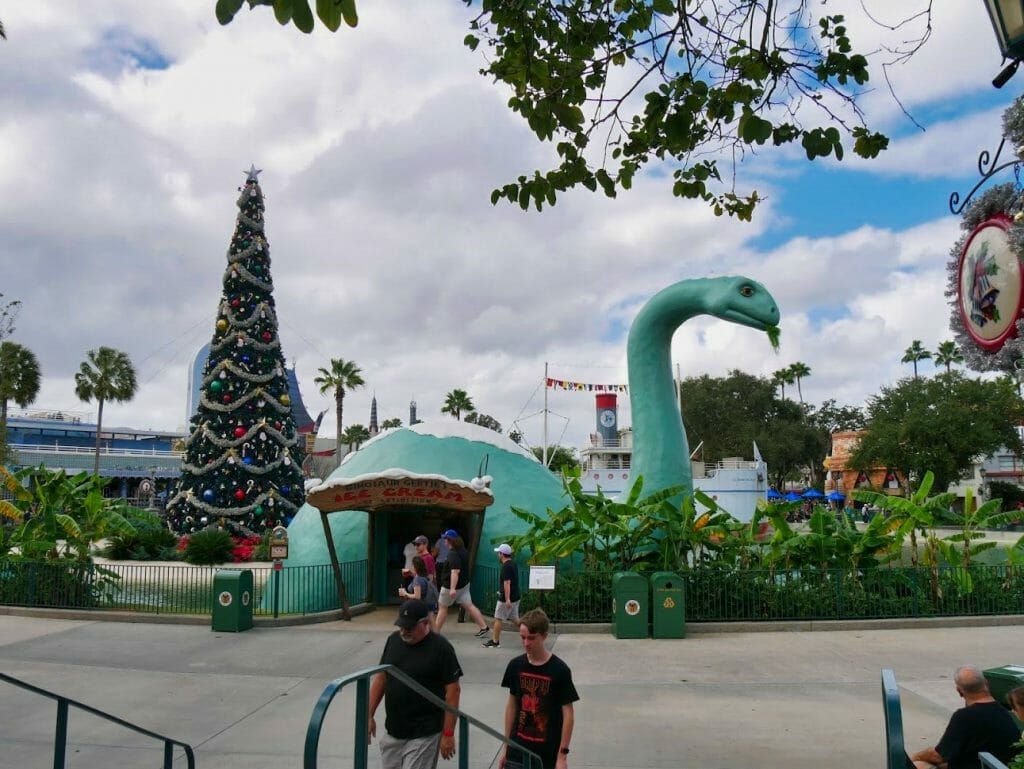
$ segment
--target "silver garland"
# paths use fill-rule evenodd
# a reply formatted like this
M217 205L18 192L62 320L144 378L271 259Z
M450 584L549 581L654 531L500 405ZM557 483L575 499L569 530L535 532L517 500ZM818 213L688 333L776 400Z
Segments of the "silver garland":
M290 439L282 432L264 422L257 423L239 438L223 439L216 435L210 427L206 421L185 440L186 448L197 438L202 436L221 449L235 449L250 441L257 432L264 431L271 435L280 445L287 447L296 446L298 439L297 435Z
M222 413L226 413L235 409L247 403L257 397L264 397L267 403L271 405L280 414L285 414L290 412L290 405L284 405L266 394L261 387L228 404L220 404L210 401L204 392L200 401L202 405L214 411Z
M276 314L267 302L261 302L255 306L251 319L246 320L240 319L234 312L227 301L223 299L218 314L232 326L247 329L254 325L261 319L266 320L269 313L269 319L277 326L277 321Z
M211 373L202 380L202 385L205 387L212 383L215 379L220 379L220 373L226 370L231 372L241 379L253 384L266 384L278 376L277 372L272 372L266 375L256 375L247 371L227 358L217 365Z
M214 517L240 517L254 511L256 507L271 499L275 500L273 505L268 504L269 508L279 505L285 508L287 512L293 513L298 510L297 506L285 498L278 496L272 492L265 492L261 494L249 505L242 507L223 508L212 505L200 499L190 489L184 492L178 492L168 503L168 508L179 502L184 502Z

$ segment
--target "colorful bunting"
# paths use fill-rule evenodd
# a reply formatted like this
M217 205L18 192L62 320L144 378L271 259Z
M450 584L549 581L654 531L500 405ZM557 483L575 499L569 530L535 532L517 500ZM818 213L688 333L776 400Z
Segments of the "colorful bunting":
M592 384L547 378L546 383L547 388L577 391L600 392L628 392L628 386L624 384Z

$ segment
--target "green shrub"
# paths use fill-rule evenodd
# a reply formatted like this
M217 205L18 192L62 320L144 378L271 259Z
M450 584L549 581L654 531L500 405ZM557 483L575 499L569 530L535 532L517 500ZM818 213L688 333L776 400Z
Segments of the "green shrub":
M184 560L189 563L200 565L208 565L224 563L232 561L232 551L235 546L235 542L227 531L219 529L205 529L188 537L184 549Z
M103 556L115 560L138 560L142 561L163 560L175 560L179 557L176 548L178 539L173 533L161 526L157 528L137 528L136 534L115 536L109 539L107 545L101 552Z

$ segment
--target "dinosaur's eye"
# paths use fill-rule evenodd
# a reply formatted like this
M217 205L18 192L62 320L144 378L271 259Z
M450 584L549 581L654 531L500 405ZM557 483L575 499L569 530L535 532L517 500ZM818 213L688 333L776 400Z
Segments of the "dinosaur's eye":
M746 297L750 297L754 295L755 291L753 287L749 285L745 285L739 289L742 296Z

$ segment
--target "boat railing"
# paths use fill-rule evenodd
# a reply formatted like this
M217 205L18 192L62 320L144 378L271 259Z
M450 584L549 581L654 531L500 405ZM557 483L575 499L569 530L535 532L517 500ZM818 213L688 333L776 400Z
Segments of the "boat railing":
M86 411L71 411L64 409L44 409L38 408L28 409L12 408L8 409L7 420L26 419L60 422L74 424L89 423L94 416L92 412Z
M584 447L584 450L594 448L600 449L603 448L611 448L616 449L621 448L628 449L632 449L632 439L624 440L620 438L605 438L599 435L590 435L590 442L588 446Z

